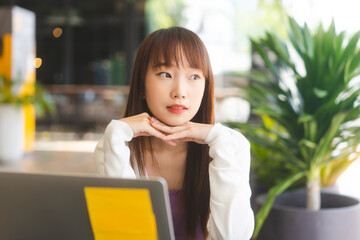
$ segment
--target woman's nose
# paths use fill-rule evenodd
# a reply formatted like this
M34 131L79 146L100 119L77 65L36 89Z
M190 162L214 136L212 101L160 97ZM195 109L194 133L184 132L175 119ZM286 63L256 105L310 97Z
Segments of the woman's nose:
M171 95L173 98L177 98L182 99L186 98L186 87L184 81L180 79L174 82L173 91L172 89Z

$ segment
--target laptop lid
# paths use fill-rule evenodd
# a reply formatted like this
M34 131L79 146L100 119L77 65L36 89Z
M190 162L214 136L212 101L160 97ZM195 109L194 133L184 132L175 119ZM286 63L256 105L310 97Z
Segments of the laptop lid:
M85 240L94 239L86 202L84 191L85 187L148 189L150 194L151 202L156 221L158 239L163 240L174 239L174 234L167 186L165 180L160 178L152 179L126 179L91 176L57 175L53 174L32 173L0 172L0 239L4 240L15 239L70 239Z

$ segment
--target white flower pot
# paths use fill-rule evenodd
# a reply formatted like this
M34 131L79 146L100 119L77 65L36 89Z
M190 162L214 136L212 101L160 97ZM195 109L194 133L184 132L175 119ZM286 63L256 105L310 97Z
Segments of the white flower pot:
M22 108L15 106L11 104L0 104L0 161L4 163L13 163L18 161L22 158L23 154L24 136L24 122Z

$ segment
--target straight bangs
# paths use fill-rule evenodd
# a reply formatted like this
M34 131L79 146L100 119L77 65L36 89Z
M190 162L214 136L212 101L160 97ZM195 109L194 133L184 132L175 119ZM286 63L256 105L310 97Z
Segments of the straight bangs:
M187 60L187 62L191 68L200 69L204 75L205 79L208 81L209 75L209 71L211 68L209 59L208 54L204 45L198 36L192 32L188 30L180 29L174 27L172 31L159 31L157 35L156 40L152 43L152 47L149 56L149 63L151 67L157 67L162 65L169 66L175 63L177 67L184 66L184 64Z

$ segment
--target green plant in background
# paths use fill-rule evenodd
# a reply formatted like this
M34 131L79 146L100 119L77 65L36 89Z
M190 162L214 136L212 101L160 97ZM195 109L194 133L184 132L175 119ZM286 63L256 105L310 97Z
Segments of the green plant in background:
M235 122L228 122L227 125L233 128L241 129L242 132L251 140L256 137L257 141L252 141L251 145L252 157L252 161L251 166L252 170L255 174L251 179L253 187L258 187L258 183L260 183L261 191L265 191L293 174L297 173L297 168L294 168L293 165L286 161L286 157L283 152L273 148L278 140L277 136L268 131L265 131L259 123L252 122L252 125ZM264 114L261 118L262 124L268 129L275 129L279 132L282 132L281 127L271 118ZM295 188L304 183L304 181L299 181L291 187Z
M249 85L244 88L247 99L253 107L253 113L260 117L260 121L252 125L245 125L237 123L228 123L231 127L240 128L255 146L255 157L259 159L266 157L268 162L272 161L273 166L280 165L281 174L268 192L267 199L256 215L256 225L253 237L257 237L262 225L270 210L275 197L280 194L299 181L305 179L307 192L306 207L310 210L320 210L320 182L334 183L339 175L354 161L360 157L356 150L360 142L360 127L350 123L360 119L360 83L355 80L360 74L360 51L358 47L360 32L355 33L350 39L345 39L345 32L336 33L334 21L326 31L321 24L312 35L306 23L302 28L293 18L288 17L289 27L288 33L290 40L289 45L273 33L267 32L265 37L258 40L251 39L252 45L263 61L266 67L263 71L252 71L250 75L251 81ZM261 155L261 151L257 151L258 147L267 150ZM271 61L269 55L273 55L276 60Z
M145 13L147 21L147 32L150 33L158 29L162 28L166 28L174 26L180 26L184 19L182 13L186 6L183 0L147 0L145 6Z
M236 16L236 20L235 24L236 34L243 36L245 32L249 36L256 39L263 35L266 30L275 32L282 38L286 38L286 27L285 20L287 16L287 11L284 5L282 0L274 0L270 1L266 0L258 0L257 2L256 9L250 10L248 8L244 8L240 7L236 9L235 16ZM251 21L243 21L246 19L251 19ZM251 5L250 1L248 4Z
M0 76L0 104L12 104L19 107L28 104L33 104L36 110L36 114L41 116L46 113L53 113L55 109L53 102L49 94L45 91L41 85L37 83L31 85L34 89L34 94L17 94L15 90L20 88L22 84L20 81L12 81L7 79L3 76Z

